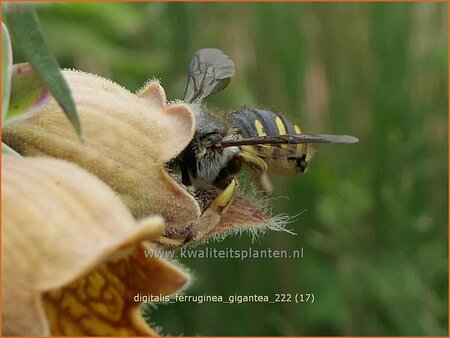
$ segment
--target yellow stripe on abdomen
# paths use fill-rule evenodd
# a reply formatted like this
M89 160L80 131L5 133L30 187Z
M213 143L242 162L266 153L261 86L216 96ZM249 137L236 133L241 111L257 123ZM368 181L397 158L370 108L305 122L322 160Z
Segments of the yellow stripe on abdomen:
M255 127L257 132L259 136L267 136L267 135L262 124L259 120L255 120Z
M278 129L279 135L286 135L286 130L283 122L280 117L276 117L275 122Z
M297 134L301 134L301 130L299 126L296 124L294 124L294 129ZM301 153L302 151L303 145L301 144L297 144L296 148L298 153Z
M256 119L254 123L258 136L267 136L266 132L263 125L260 121ZM270 156L270 155L272 151L271 147L270 147L266 145L260 145L259 148L265 155L266 156Z
M277 127L280 136L281 135L285 135L287 134L285 126L283 122L280 117L276 117L275 119L275 123ZM282 147L280 148L284 149L288 149L290 145L284 144L280 146Z

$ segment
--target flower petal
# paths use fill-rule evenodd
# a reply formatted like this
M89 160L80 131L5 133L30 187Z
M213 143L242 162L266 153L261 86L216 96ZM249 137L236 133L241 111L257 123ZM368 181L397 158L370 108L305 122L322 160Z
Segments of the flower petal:
M135 244L145 239L154 240L160 236L164 228L162 217L149 218L137 225L134 219L120 199L109 187L94 176L70 163L56 159L26 158L4 155L2 159L2 207L2 299L3 333L24 335L39 334L50 334L41 303L41 293L57 289L80 278L93 271L100 264L111 264L115 267L116 262L126 261L125 256L135 250ZM161 261L146 262L149 266L142 268L145 263L140 262L139 269L156 272L158 276L150 274L146 277L152 281L159 281L168 284L159 287L169 293L187 283L188 277L184 272ZM133 284L131 276L128 283ZM138 269L132 266L128 270ZM147 287L143 291L150 292Z
M179 290L189 282L189 276L178 268L162 260L155 258L145 258L144 252L148 247L143 244L137 247L132 255L116 262L107 262L85 277L80 279L60 290L49 292L44 295L44 302L51 326L53 335L79 335L83 336L102 335L135 335L139 336L148 335L154 336L158 334L147 325L140 312L141 303L134 301L138 294L159 296L171 294Z
M95 75L74 71L63 71L64 76L70 87L83 128L83 140L78 138L54 99L50 100L36 115L23 121L10 122L3 130L3 141L19 153L25 155L45 155L65 159L76 163L98 176L119 193L135 217L139 218L154 214L161 214L169 224L183 226L198 217L200 211L195 199L191 196L168 175L164 168L165 163L181 152L193 137L194 129L193 115L188 106L182 103L167 105L164 91L158 82L150 82L138 96L108 80Z

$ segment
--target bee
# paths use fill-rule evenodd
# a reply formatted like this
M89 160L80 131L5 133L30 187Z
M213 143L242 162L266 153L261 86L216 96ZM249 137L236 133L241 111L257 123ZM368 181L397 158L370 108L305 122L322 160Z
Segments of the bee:
M189 67L187 83L184 94L183 101L190 104L194 112L196 123L195 135L190 143L175 161L181 172L183 185L199 188L214 186L220 189L224 189L234 180L234 176L239 173L244 165L250 170L255 181L263 192L269 193L272 189L266 173L288 176L294 176L305 171L312 154L307 145L321 143L355 143L359 141L356 137L344 135L317 135L303 134L299 126L282 115L266 110L246 108L235 111L227 115L222 119L208 112L202 103L205 98L226 88L235 73L235 69L233 61L219 49L200 49L194 54Z
M190 63L183 101L189 104L194 114L196 125L194 137L188 145L168 166L172 172L178 171L184 185L200 191L207 191L218 188L219 193L212 204L213 213L220 215L232 201L237 189L236 175L245 167L249 170L254 182L263 193L269 193L272 189L267 173L291 176L304 172L311 157L310 144L325 143L355 143L359 140L353 136L341 135L312 135L302 133L299 126L280 114L265 110L249 108L240 109L222 116L217 116L210 113L202 103L204 99L226 88L235 73L234 62L219 49L200 49L194 55ZM209 230L198 227L192 230L191 238L198 237Z

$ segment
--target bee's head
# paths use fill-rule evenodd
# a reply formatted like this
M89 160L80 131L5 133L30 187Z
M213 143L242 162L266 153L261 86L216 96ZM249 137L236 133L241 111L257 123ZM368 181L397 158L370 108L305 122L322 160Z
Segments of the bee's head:
M199 135L199 140L201 148L206 148L204 149L211 148L217 148L217 147L223 139L223 135L220 131L216 130L217 131L206 132L208 133L203 133Z
M223 139L225 134L219 130L216 129L212 130L202 130L198 132L195 139L196 146L194 147L196 151L196 156L199 158L204 156L207 154L211 155L216 154L221 151L220 143Z
M196 134L194 138L196 144L197 152L197 156L201 157L205 155L208 151L220 151L220 142L223 140L227 133L227 128L225 124L214 116L207 113L202 110L196 113Z

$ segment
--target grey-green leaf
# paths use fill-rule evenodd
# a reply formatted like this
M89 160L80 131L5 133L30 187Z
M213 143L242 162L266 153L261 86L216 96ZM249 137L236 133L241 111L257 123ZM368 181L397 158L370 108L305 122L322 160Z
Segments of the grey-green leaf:
M81 137L81 128L79 118L68 86L62 75L57 62L53 55L49 50L44 40L39 22L33 6L28 4L8 3L4 9L11 34L14 40L21 49L27 59L49 89L56 100L60 105L77 132Z
M2 21L2 84L2 122L5 117L8 110L9 104L11 86L12 68L12 52L11 43L8 31L4 23Z

